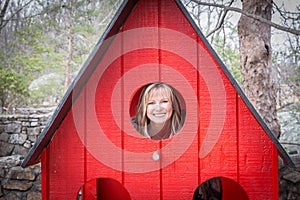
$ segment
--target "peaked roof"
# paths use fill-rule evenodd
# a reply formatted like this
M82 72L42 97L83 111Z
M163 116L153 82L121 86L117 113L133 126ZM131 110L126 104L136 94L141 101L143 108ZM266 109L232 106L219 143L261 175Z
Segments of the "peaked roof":
M109 44L105 43L105 40L118 33L120 29L135 6L138 0L124 0L122 4L111 21L93 50L91 54L68 89L47 125L30 151L22 163L22 167L30 166L39 162L42 152L50 143L60 125L71 108L73 103L79 95L82 90L97 66L97 65L92 64L100 61L103 57L107 49ZM263 120L254 107L250 102L236 81L218 56L193 20L180 0L175 0L176 3L201 39L215 58L223 71L226 75L235 89L256 119L277 148L279 153L279 154L286 164L293 167L294 164L282 146Z

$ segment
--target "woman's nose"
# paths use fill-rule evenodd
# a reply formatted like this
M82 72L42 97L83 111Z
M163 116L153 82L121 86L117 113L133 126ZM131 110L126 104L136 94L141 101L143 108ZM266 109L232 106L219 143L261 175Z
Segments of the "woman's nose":
M161 109L161 105L158 103L156 103L154 107L155 110L157 110Z

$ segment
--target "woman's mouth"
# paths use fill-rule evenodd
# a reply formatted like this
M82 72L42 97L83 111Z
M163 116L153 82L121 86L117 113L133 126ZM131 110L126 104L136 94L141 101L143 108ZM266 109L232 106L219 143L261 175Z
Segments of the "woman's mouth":
M162 117L166 115L166 113L153 113L153 116L158 117Z

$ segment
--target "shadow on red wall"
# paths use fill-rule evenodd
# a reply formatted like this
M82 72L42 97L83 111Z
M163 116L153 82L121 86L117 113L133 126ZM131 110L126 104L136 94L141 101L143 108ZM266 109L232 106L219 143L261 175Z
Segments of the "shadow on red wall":
M79 191L77 196L77 200L109 200L116 199L129 200L131 199L130 195L124 186L118 181L114 179L108 178L98 178L90 181L89 181L82 186Z
M246 192L245 191L237 182L231 179L223 177L215 177L204 182L198 187L197 188L194 193L193 200L231 200L235 199L242 200L247 200L249 199Z

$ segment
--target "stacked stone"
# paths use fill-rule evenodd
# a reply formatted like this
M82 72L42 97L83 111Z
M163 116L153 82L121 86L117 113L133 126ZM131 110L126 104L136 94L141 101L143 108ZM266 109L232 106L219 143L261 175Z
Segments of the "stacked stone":
M32 108L28 109L20 109L15 115L0 115L0 186L0 200L8 199L15 200L26 200L41 199L41 180L40 175L41 173L40 164L29 167L25 169L20 166L25 156L26 156L30 149L36 141L41 132L46 125L48 120L52 116L54 108L47 108L39 109Z
M281 109L278 114L278 118L280 122L281 126L282 133L280 139L280 141L283 145L287 152L290 156L297 168L290 168L286 166L282 163L279 163L279 186L280 200L295 199L300 199L300 138L300 114L297 110L296 104L292 104L288 105L288 103L295 102L294 98L293 101L289 99L289 102L285 102L287 106Z
M49 117L49 115L45 116L45 115L11 115L7 116L0 116L0 157L14 155L26 155L30 149L37 139L41 131L45 126L45 124Z
M279 172L279 194L280 200L299 200L300 198L300 192L299 187L300 189L300 163L294 163L296 164L296 168L280 167Z
M0 157L0 168L1 168L0 172L1 182L0 199L11 200L36 200L41 199L41 180L40 175L41 173L40 168L40 164L35 165L24 169L20 165L24 157L19 155L12 156Z

